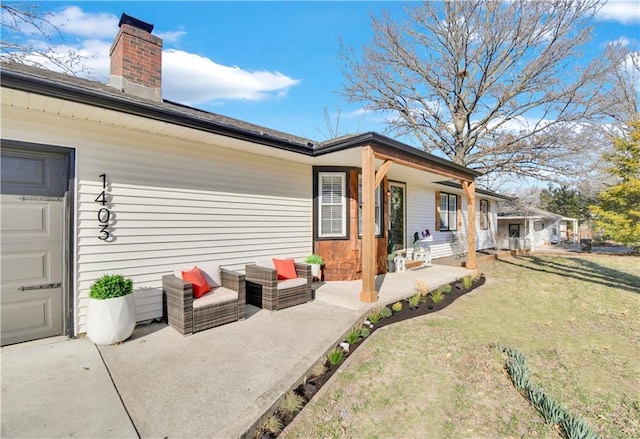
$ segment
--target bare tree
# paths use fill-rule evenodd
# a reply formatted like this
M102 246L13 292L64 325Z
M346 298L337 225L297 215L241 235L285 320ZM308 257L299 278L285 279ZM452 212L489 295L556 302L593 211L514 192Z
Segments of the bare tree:
M630 122L640 119L638 95L640 91L640 52L632 50L627 45L633 42L618 42L609 44L603 55L609 61L613 68L607 70L607 75L602 83L600 91L597 95L598 114L605 117L609 120L614 121L617 128L623 127L628 133L631 129ZM618 137L620 132L608 132L608 134Z
M601 0L565 1L479 1L426 2L406 7L407 21L396 21L386 12L380 18L372 17L374 37L359 56L352 48L342 47L343 72L346 84L343 93L349 103L363 103L366 109L395 113L397 117L389 122L388 130L394 134L415 136L427 151L440 153L457 163L486 172L498 172L546 178L575 172L585 148L583 123L593 119L596 99L614 60L599 58L587 67L580 67L580 56L591 35L590 21L602 5Z
M76 76L81 74L90 75L92 71L84 64L90 57L83 56L72 50L59 51L51 42L57 38L63 39L60 29L53 21L53 13L44 10L40 4L25 1L21 2L2 2L0 6L2 31L0 41L0 58L43 68L59 70L68 74Z

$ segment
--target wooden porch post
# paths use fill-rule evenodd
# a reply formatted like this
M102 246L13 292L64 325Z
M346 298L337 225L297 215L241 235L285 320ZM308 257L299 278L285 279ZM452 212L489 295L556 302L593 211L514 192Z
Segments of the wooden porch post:
M476 258L476 246L475 242L476 236L476 228L475 224L476 220L475 205L475 181L462 181L462 186L467 203L468 211L468 228L467 232L468 238L468 255L466 264L466 268L473 269L477 269Z
M361 259L362 263L362 290L360 294L360 301L371 303L379 300L375 286L376 258L375 241L375 155L373 149L369 146L362 147L362 255Z

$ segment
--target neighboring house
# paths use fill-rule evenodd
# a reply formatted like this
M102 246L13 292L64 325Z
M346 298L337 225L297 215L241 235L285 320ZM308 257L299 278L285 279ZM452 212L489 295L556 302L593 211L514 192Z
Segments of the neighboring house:
M111 83L107 85L13 63L1 63L2 143L2 345L60 334L75 336L85 332L89 286L104 273L120 273L133 279L136 291L138 321L162 317L161 277L177 267L212 260L241 273L246 265L264 257L289 257L300 259L314 251L325 258L324 280L362 279L361 300L376 301L374 274L385 272L388 239L391 234L397 248L412 245L414 233L429 229L434 239L430 246L434 257L449 256L462 246L470 268L475 266L474 250L495 246L498 194L475 190L475 179L480 173L375 133L351 135L321 143L163 100L161 78L162 40L151 34L152 26L124 14L111 53Z
M498 247L503 249L520 250L529 250L534 251L542 246L566 241L577 242L578 236L573 232L578 230L578 220L534 207L522 207L510 202L499 204L498 217ZM568 223L571 223L571 229L568 228Z

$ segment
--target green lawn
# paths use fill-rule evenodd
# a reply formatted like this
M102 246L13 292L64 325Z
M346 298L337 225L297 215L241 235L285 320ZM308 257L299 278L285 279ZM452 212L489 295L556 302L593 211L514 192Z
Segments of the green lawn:
M574 257L539 256L512 258L480 267L487 277L487 283L441 312L393 325L378 331L351 356L347 364L301 413L287 431L287 437L298 438L355 437L451 437L560 437L559 430L545 424L533 407L514 389L504 368L504 356L488 345L495 343L514 347L526 355L534 382L571 412L583 418L601 437L614 438L640 437L640 257L581 255Z

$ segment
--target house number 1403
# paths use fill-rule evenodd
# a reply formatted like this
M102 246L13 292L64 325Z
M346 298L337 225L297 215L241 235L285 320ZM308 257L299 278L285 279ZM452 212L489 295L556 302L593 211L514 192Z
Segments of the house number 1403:
M107 206L108 204L108 195L107 189L106 174L102 174L98 177L100 177L102 181L102 191L94 201L102 206L98 211L97 216L98 221L100 230L98 238L104 241L108 240L110 237L109 226L111 218L111 212Z

